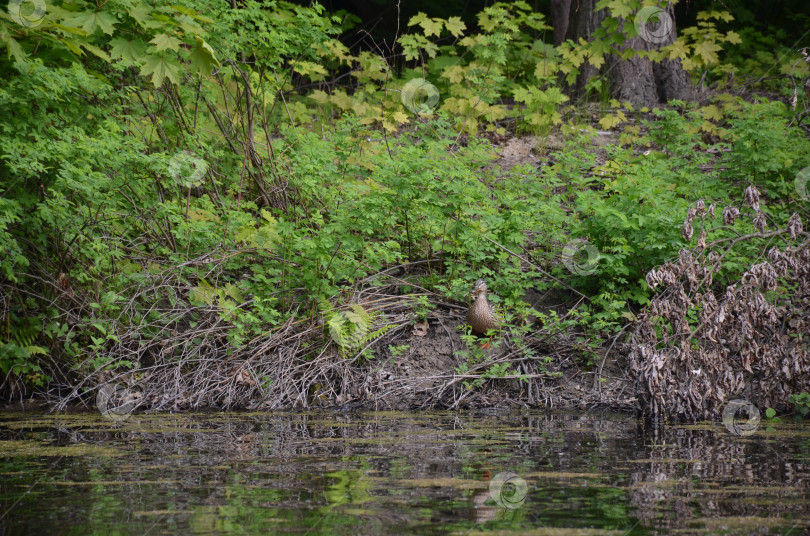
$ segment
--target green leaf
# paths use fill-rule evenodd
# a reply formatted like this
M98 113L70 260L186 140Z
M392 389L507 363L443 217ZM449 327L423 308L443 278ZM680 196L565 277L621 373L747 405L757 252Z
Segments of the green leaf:
M353 311L347 311L343 313L348 320L352 323L358 326L365 326L366 323L364 318L360 315Z
M24 52L17 41L10 37L7 32L3 34L5 42L7 46L9 58L13 57L16 61L20 62L24 62L26 60L26 56Z
M92 35L99 27L105 34L112 35L114 28L118 21L114 16L105 12L83 11L74 14L70 17L64 20L64 25L80 28L88 35Z
M150 54L146 56L144 64L141 68L140 73L144 76L151 75L154 87L160 87L167 77L175 86L179 81L179 75L181 67L179 63L175 60L162 55Z
M280 236L276 228L277 226L277 220L267 211L262 208L261 213L262 217L268 222L263 224L259 229L251 234L249 238L250 241L253 246L259 248L269 248L271 247L280 241Z
M245 301L238 287L230 283L227 283L224 288L226 297L227 295L237 301L235 302L241 303Z
M96 56L104 60L109 63L110 61L110 57L105 51L94 45L86 43L82 43L82 47L94 54Z
M740 35L733 31L730 31L726 34L725 41L734 44L741 44L742 42Z
M699 109L703 117L708 120L712 120L713 119L719 121L723 119L723 115L721 111L717 107L713 105L709 105Z
M767 408L765 413L767 418L769 419L773 419L776 415L776 413L775 409L771 408Z
M463 32L466 28L465 23L458 17L449 17L445 22L445 28L455 37L459 37Z
M139 3L134 6L128 7L127 12L142 28L148 28L147 23L151 22L151 7L143 3Z
M84 52L80 49L80 43L76 41L68 39L64 39L62 42L68 49L78 56L84 56Z
M165 33L162 33L157 35L151 40L148 42L155 45L158 51L163 51L167 49L178 51L181 42L176 38L172 36Z
M210 76L213 68L221 65L215 56L213 48L201 38L196 37L196 46L192 51L190 56L192 72L198 73L202 76Z
M672 60L677 59L686 59L689 54L689 49L686 43L682 38L678 38L677 40L664 49L667 53L667 57Z
M713 64L718 62L719 58L716 53L721 50L720 46L713 42L707 41L702 42L694 45L695 53L703 58L703 59L706 64Z
M110 52L110 56L115 59L121 59L123 64L126 66L133 64L138 64L146 53L147 45L140 40L136 39L129 40L122 38L116 38L109 41L112 46Z
M193 288L189 293L189 299L193 304L198 306L207 305L213 305L216 295L216 289L209 284L205 279L201 279L199 285Z
M622 120L615 115L608 114L603 117L598 121L603 130L609 130L620 124L621 124Z
M424 34L426 37L435 36L439 36L441 32L443 21L437 18L431 19L426 18L420 22L420 26L422 26L424 30Z
M183 31L187 35L191 35L204 34L205 32L203 28L195 21L191 17L187 16L181 16L178 20L179 24Z
M629 15L633 13L633 10L630 3L625 0L602 0L596 4L596 9L599 10L606 8L608 9L613 17L627 19Z
M337 313L329 320L328 325L329 330L331 338L341 346L343 346L344 339L342 335L342 329L345 322L345 319L341 313Z
M522 102L527 103L532 101L532 97L530 91L523 87L519 86L513 89L513 95L514 99L518 102Z
M328 73L322 65L306 61L296 61L292 62L293 70L301 75L306 76L314 80L323 80Z
M421 24L423 21L428 19L426 14L422 12L419 12L409 20L408 25L409 26L413 26L419 24Z

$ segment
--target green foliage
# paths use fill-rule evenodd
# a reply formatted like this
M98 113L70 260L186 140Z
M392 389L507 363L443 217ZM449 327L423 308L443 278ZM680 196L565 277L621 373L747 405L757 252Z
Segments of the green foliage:
M807 417L810 412L810 393L806 392L790 395L790 403L794 404L794 407L797 414L803 418Z
M789 131L788 125L793 119L793 115L783 103L764 101L752 104L734 102L739 108L733 111L728 121L730 133L731 149L728 160L730 176L741 184L754 183L770 198L788 203L790 199L800 200L795 191L794 180L798 171L810 165L810 141L804 136L794 136ZM786 219L798 205L792 204L780 207L781 217L776 219Z
M328 319L326 323L331 338L339 347L341 354L346 355L350 352L355 352L359 350L363 350L366 345L381 337L393 326L387 325L371 331L371 328L380 315L372 311L367 311L359 304L352 304L348 310L338 311L333 310L327 304L325 315ZM367 359L373 358L373 354L369 352L362 353Z
M23 378L27 382L36 386L42 386L51 379L42 372L38 363L39 356L48 356L48 349L36 344L39 338L41 319L35 318L26 320L17 318L10 314L7 320L3 335L0 339L0 371L4 376L11 375ZM14 332L9 331L13 319L15 327Z
M393 346L389 345L388 348L389 353L394 357L399 357L405 354L405 353L410 347L410 345L401 345Z
M680 227L690 206L699 199L718 205L717 214L704 223L708 227L722 225L721 210L750 183L759 184L776 203L766 209L776 221L785 221L797 207L794 178L799 170L809 165L810 144L805 136L787 135L789 119L780 103L746 103L739 99L721 99L725 129L716 131L731 141L718 143L720 148L729 147L726 159L728 169L722 174L718 173L704 136L707 110L654 110L655 121L644 122L650 133L646 137L634 136L629 147L609 147L607 161L600 166L593 166L585 176L571 173L569 181L577 193L573 204L577 218L571 222L571 237L585 240L599 251L598 264L579 276L563 270L558 273L561 277L574 277L573 284L592 299L593 315L588 322L591 328L610 329L627 316L628 307L648 302L649 290L643 278L650 269L675 256L686 241L672 230ZM759 245L753 245L734 252L723 262L724 275L732 277L744 271L759 254ZM570 169L586 169L593 164L584 156L577 158L575 152L566 148L565 152L571 155L561 166ZM753 232L751 220L739 219L736 232ZM573 138L572 145L589 144L588 138ZM730 191L726 183L730 179L740 185ZM651 147L642 155L638 154L638 147Z
M566 102L569 99L556 87L552 87L545 91L543 91L535 87L524 88L519 87L514 90L514 96L516 101L525 103L527 108L525 117L528 123L536 127L539 132L548 132L551 127L560 124L562 120L561 114L557 111L562 103Z
M672 233L696 198L728 200L726 181L754 182L779 202L771 205L776 212L793 210L792 181L797 171L810 164L806 138L793 135L790 112L783 104L720 98L704 108L657 111L643 136L636 121L597 164L588 127L572 123L558 77L574 81L585 61L597 67L624 42L616 17L630 17L641 3L607 2L613 12L592 43L566 43L558 48L542 41L550 27L526 2L498 2L479 12L475 29L456 18L412 17L398 43L403 52L400 70L372 50L353 52L337 38L340 23L317 4L307 7L279 1L228 3L206 1L155 5L139 0L117 0L97 5L84 2L53 2L37 24L20 25L4 11L0 16L0 109L0 191L0 302L4 329L0 344L0 369L36 386L48 381L46 360L68 373L141 366L113 355L125 335L149 341L195 331L209 314L228 329L221 343L236 349L282 325L323 312L327 330L344 355L380 337L388 327L371 329L378 317L363 307L339 308L340 294L362 278L399 263L439 258L424 283L453 300L466 300L472 280L484 276L496 292L493 301L525 318L523 291L530 286L549 287L547 271L592 299L564 321L548 314L545 323L610 332L628 316L628 308L646 301L645 271L674 255L684 242ZM716 46L727 46L737 69L744 63L746 40L763 37L717 29L723 13L703 16L699 28L663 52L717 76L728 71ZM508 117L519 131L546 133L558 126L563 146L545 166L492 167L496 151L475 133L486 130L505 134ZM558 262L565 242L585 238L602 253L593 273L572 275ZM402 102L400 90L416 75L435 85L442 98L435 109L414 114ZM707 136L718 136L728 172L708 171ZM613 128L637 119L627 107L603 118L602 128ZM412 307L420 320L430 313L432 302L418 295ZM728 259L728 271L745 265L753 251ZM486 369L484 377L502 377L507 369ZM518 338L522 354L535 360L534 352ZM531 266L517 258L514 252L531 255ZM478 353L470 358L471 367L483 364ZM789 72L804 73L801 63Z
M426 321L428 314L433 310L433 306L430 302L427 296L423 295L419 295L414 298L413 308L417 319L420 321Z

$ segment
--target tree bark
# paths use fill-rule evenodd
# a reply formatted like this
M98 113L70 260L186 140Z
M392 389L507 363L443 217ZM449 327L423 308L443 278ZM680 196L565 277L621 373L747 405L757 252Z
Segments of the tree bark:
M622 102L628 101L637 107L645 106L652 107L659 104L659 99L653 65L649 58L637 56L622 60L618 55L608 55L605 64L611 85L611 93L612 97ZM635 37L626 41L622 51L629 49L640 51L651 51L654 47L640 37ZM633 22L620 20L620 28Z
M665 60L660 63L654 63L643 57L635 57L623 59L616 55L608 55L601 73L606 74L611 86L611 95L621 101L628 101L635 106L655 106L673 99L692 100L695 95L690 83L688 74L683 70L680 60ZM564 3L570 2L565 38L577 41L581 38L590 41L594 32L608 15L607 10L596 10L596 0L552 0L552 21L556 10L561 9ZM671 44L677 38L674 10L670 3L664 13L670 17L671 31L650 39L649 35L636 37L626 40L622 50L650 51ZM599 73L592 65L582 65L580 74L574 86L568 89L574 98L581 98L585 96L588 81ZM633 20L620 20L620 28L633 24ZM660 31L659 23L652 23L651 32ZM554 37L556 45L558 29L555 23Z
M578 42L581 37L588 41L593 33L601 24L607 16L607 10L601 10L597 11L595 7L597 0L570 0L569 18L565 38ZM589 63L580 66L580 74L572 90L572 97L583 98L586 94L586 86L589 80L598 74L598 70Z
M565 40L569 22L569 15L571 0L551 0L551 22L553 29L553 43L555 47L561 45Z
M688 73L683 68L680 59L671 60L667 59L659 63L653 63L653 70L659 97L662 102L666 102L674 99L691 100L697 97L697 92L692 86L690 82ZM666 11L673 21L673 28L666 40L658 45L662 47L670 45L675 41L677 36L676 29L676 21L674 9L673 5L668 3Z

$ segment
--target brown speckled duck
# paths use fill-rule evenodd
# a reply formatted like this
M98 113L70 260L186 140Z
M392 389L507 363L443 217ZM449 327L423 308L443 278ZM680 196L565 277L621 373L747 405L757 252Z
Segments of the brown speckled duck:
M487 301L487 285L483 279L479 279L474 286L472 293L474 300L467 314L466 319L467 323L471 326L474 332L480 335L486 335L488 330L498 329L501 323L491 304ZM482 347L487 348L489 345L489 339Z

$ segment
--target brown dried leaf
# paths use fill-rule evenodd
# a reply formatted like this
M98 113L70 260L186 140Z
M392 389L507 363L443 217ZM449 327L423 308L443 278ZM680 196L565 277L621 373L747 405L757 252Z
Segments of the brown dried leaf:
M799 217L798 213L794 212L791 216L789 220L787 229L792 239L796 239L803 230L801 218Z
M737 207L729 206L724 209L723 214L723 220L725 225L733 225L737 217L739 217L740 213L739 209Z
M757 211L755 217L753 221L753 226L760 232L764 232L767 225L766 219L763 212Z
M684 240L688 242L690 241L693 234L693 230L692 226L691 219L687 217L687 218L684 222L681 230L681 234Z
M419 321L414 324L412 332L415 336L422 337L427 334L429 329L429 325L427 321Z
M759 212L759 202L760 194L754 185L750 185L745 191L744 198L744 202L753 208L757 212Z

